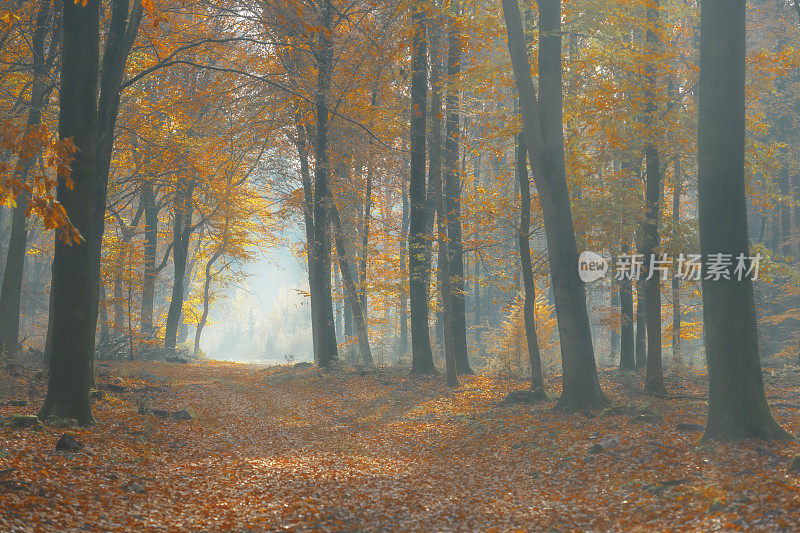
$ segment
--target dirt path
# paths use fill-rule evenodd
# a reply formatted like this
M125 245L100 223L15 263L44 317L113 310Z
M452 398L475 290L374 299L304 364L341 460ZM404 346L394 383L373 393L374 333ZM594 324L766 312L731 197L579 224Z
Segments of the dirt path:
M235 530L498 530L763 529L800 529L799 478L784 475L790 458L799 450L797 444L761 444L711 445L700 443L698 432L676 430L678 422L703 423L705 405L701 399L651 400L634 393L610 372L603 386L618 403L632 406L626 413L566 416L549 411L552 405L510 406L499 403L509 390L525 385L480 377L466 378L458 391L448 391L436 380L410 381L405 374L385 372L362 375L352 372L324 376L312 369L269 368L221 364L189 365L142 363L109 366L100 383L114 382L125 391L108 393L94 405L99 425L90 429L64 429L46 425L43 430L0 429L0 530ZM73 433L85 446L80 453L55 452L55 442L63 432ZM793 432L800 430L796 409L778 408L775 413ZM163 419L146 412L188 410L192 420ZM590 445L613 437L619 444L606 452L589 454ZM770 394L796 395L800 390L791 379ZM3 406L0 414L30 412L32 408ZM677 391L672 391L703 398L696 386Z

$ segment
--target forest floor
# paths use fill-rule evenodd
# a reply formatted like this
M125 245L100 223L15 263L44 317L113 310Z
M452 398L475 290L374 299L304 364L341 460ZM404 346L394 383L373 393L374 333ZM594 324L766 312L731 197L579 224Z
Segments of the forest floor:
M312 368L269 367L212 362L203 364L115 363L98 366L98 385L106 394L93 403L97 425L90 428L59 428L48 422L40 429L0 428L0 531L98 530L125 531L399 530L765 530L800 530L800 477L786 472L799 447L796 442L716 444L699 441L705 417L704 374L693 372L667 381L671 393L679 399L651 399L636 391L637 378L603 370L602 385L616 405L629 407L603 413L567 415L551 411L553 402L536 405L510 405L502 402L510 390L526 387L526 382L477 376L465 377L459 390L447 390L442 378L410 380L406 371L341 371L325 375ZM778 421L800 436L800 387L800 370L766 371L767 390ZM17 395L39 404L42 384L25 385L25 370L16 379ZM78 453L56 451L56 442L66 431L84 445ZM3 404L0 416L35 413L35 407ZM559 392L556 379L547 382L554 399ZM183 409L193 417L177 416L162 418ZM606 440L603 452L591 447ZM678 423L699 425L678 430Z

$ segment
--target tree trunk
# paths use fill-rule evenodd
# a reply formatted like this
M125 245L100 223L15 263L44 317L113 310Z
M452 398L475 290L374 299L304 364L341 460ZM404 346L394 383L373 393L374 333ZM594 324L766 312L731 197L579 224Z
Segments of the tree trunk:
M192 196L194 184L181 179L178 184L175 196L175 211L173 229L173 254L174 276L172 294L166 322L164 346L164 351L168 354L174 353L177 341L177 335L185 294L184 289L189 243L191 235L192 217Z
M620 340L619 337L619 330L615 327L611 327L610 338L609 361L612 366L617 359ZM612 312L616 315L620 314L620 298L619 287L612 282L609 289L611 302L610 305Z
M120 242L115 269L114 286L113 292L114 298L113 306L114 312L114 332L115 336L120 337L124 335L124 323L125 315L123 305L124 298L123 293L123 273L126 261L125 243Z
M315 151L314 222L314 258L315 272L313 276L319 304L311 308L318 313L317 320L316 345L319 352L319 366L327 369L338 360L338 356L331 289L331 252L330 213L333 202L330 190L330 158L328 141L329 123L328 101L331 88L331 70L333 66L333 44L330 37L333 13L333 8L329 0L325 0L321 5L321 13L320 22L323 30L318 33L318 41L315 53L318 66L317 87L315 101L317 126Z
M304 194L303 211L306 240L306 253L308 273L312 328L312 336L313 354L315 363L320 364L320 357L317 346L317 332L319 331L318 314L313 310L318 305L318 287L315 282L314 275L316 271L314 256L315 250L315 235L313 214L314 206L314 193L309 170L306 128L301 121L301 116L298 112L295 117L297 132L297 147L300 164L301 180Z
M105 227L105 219L110 165L114 144L114 136L121 96L120 87L129 55L137 34L143 11L141 0L137 0L131 12L129 0L113 0L111 15L102 58L102 69L100 73L99 98L97 108L97 135L95 159L94 226L92 239L88 241L92 256L91 271L93 275L92 292L94 303L92 310L92 320L97 322L102 244Z
M530 184L527 166L527 152L524 139L524 134L520 134L517 139L516 162L516 171L520 187L521 199L521 212L519 232L520 266L523 274L524 300L524 321L531 372L531 389L536 395L538 399L546 400L545 387L535 321L535 308L536 290L532 267L530 248L530 223L531 213Z
M142 289L141 320L141 332L147 337L151 337L155 331L153 322L154 312L155 284L157 275L156 264L155 266L158 238L158 210L156 206L154 189L151 181L146 179L142 183L142 200L144 208L145 225L144 236L144 271Z
M661 300L661 278L659 273L652 271L652 258L660 243L659 233L662 185L659 150L656 144L660 129L655 89L657 83L655 69L652 63L648 63L646 69L645 112L646 124L651 129L645 148L646 172L646 203L645 224L643 233L645 270L647 277L645 289L647 305L646 313L647 343L647 356L645 384L644 389L651 394L662 395L666 392L664 387L662 363ZM659 0L655 0L647 6L647 25L646 38L647 48L655 55L659 46Z
M646 318L646 292L644 279L640 278L636 283L636 289L637 299L635 320L636 324L635 341L635 362L637 368L645 367L647 363Z
M429 161L428 180L428 202L433 208L433 216L429 219L432 224L435 215L435 237L437 241L437 254L439 300L441 308L436 312L436 337L447 364L448 358L452 356L452 328L444 325L450 318L451 307L449 297L450 291L443 273L447 266L447 237L442 193L443 189L442 172L442 120L443 114L442 89L443 85L441 77L443 66L442 31L445 19L439 17L430 27L430 51L431 62L430 75L431 97L431 128L428 140L428 157ZM445 369L450 373L450 367ZM447 380L451 379L448 373Z
M561 57L560 0L539 0L539 26L540 36L539 71L541 102L537 100L531 76L518 4L516 0L503 0L503 8L508 34L508 45L523 117L524 136L537 188L540 196L547 239L562 355L562 373L563 390L557 408L572 412L602 407L609 403L600 387L596 370L584 288L577 271L578 255L564 165L563 130L561 111Z
M210 288L212 280L211 270L213 265L221 256L224 248L220 247L207 261L205 267L205 275L203 291L203 312L196 328L194 342L194 348L193 352L195 357L199 357L200 343L202 332L206 324L210 309Z
M425 11L420 6L412 17L413 32L411 98L410 163L409 195L410 205L409 252L408 262L411 326L412 360L412 374L431 374L436 372L431 348L428 317L428 288L426 284L425 262L426 246L426 188L425 169L426 157L425 136L427 116L427 42L425 32Z
M331 210L332 219L335 237L335 242L340 269L344 284L346 298L352 311L357 333L359 348L363 364L367 366L373 366L373 360L369 344L368 333L366 321L361 308L357 287L355 283L347 256L346 244L343 232L342 225L338 210L334 203Z
M443 192L442 169L442 83L441 79L442 65L442 54L441 29L443 21L439 20L431 29L431 85L432 89L431 102L432 127L429 142L429 195L435 211L437 247L438 251L438 284L442 308L436 328L441 327L442 341L446 372L446 382L448 386L459 387L455 356L453 350L452 312L450 291L447 246L447 227Z
M728 253L735 257L749 255L746 218L744 166L745 134L745 82L746 0L704 0L701 4L698 161L700 248L704 257L712 253ZM752 280L746 277L740 281L731 276L730 280L702 280L703 317L709 380L709 405L705 439L726 440L747 438L782 439L791 436L774 421L764 394L760 363Z
M408 299L409 293L404 287L400 294L399 314L400 322L400 354L404 355L408 353ZM402 195L402 205L403 209L402 213L401 232L402 259L404 266L407 262L408 253L407 246L409 239L409 203L407 194L404 191Z
M636 366L634 347L634 325L633 302L633 288L631 278L625 277L619 281L620 311L621 326L620 324L620 369L634 371ZM631 247L629 243L624 241L621 244L621 253L626 254L630 254Z
M12 211L10 235L0 293L0 355L16 353L18 346L20 311L20 304L27 244L26 213L30 196L27 192L22 192L16 199L17 204ZM33 66L30 106L26 126L26 136L40 126L43 108L51 92L49 74L59 41L54 33L47 58L45 58L45 39L52 26L52 16L51 0L41 0L35 23L35 28L31 43ZM26 182L37 154L24 157L20 154L12 177L22 183Z
M52 301L50 321L51 334L49 375L47 395L39 414L42 419L52 416L75 419L84 426L93 423L90 395L94 341L96 328L94 282L97 274L92 271L92 249L95 190L95 155L97 132L97 87L99 56L99 1L89 0L85 4L64 0L63 8L62 70L60 92L59 139L71 139L77 149L72 159L70 176L72 188L66 186L66 176L59 176L57 195L71 222L83 238L81 242L70 245L57 238L55 244L51 297Z
M453 349L457 373L462 374L473 374L469 364L466 333L464 267L461 216L461 178L459 170L460 126L459 94L456 85L460 72L461 51L460 46L460 31L457 21L451 17L448 35L448 79L444 179L444 202L448 239L448 256L447 260L449 272L451 319L452 323Z
M672 365L676 368L682 364L680 348L681 316L680 281L678 276L673 275L671 282L673 299L672 306L672 322L673 326L672 337ZM682 181L681 159L678 153L675 158L672 210L672 234L673 246L677 249L680 219L680 201ZM673 250L673 256L674 258L678 250Z

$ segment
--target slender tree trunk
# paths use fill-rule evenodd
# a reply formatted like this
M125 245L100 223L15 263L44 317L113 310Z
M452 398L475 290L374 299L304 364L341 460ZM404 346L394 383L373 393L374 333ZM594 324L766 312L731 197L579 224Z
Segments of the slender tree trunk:
M480 258L477 252L474 255L474 278L473 295L474 301L475 343L479 356L483 359L486 355L485 348L481 337L483 325L481 293L480 288ZM473 174L473 184L476 194L479 189L480 179L480 160L481 162L480 152L475 156Z
M531 389L537 395L537 399L546 399L545 387L535 321L535 310L536 290L532 267L530 248L530 225L531 211L530 184L527 166L527 152L524 139L524 134L520 134L517 139L516 162L516 171L520 187L521 199L521 212L519 232L520 264L522 272L524 292L524 321L531 372Z
M610 341L609 360L611 365L613 365L617 358L620 343L619 332L616 327L612 327L610 334ZM616 315L620 313L620 299L619 286L612 282L610 286L610 298L611 300L610 305L613 313Z
M647 306L645 283L644 279L640 278L636 283L636 289L637 299L635 320L636 324L635 341L635 362L637 368L645 367L647 363L647 355L646 350L647 346L646 327L646 304Z
M128 0L113 0L109 24L102 59L102 68L100 72L99 96L97 112L96 170L94 201L94 231L91 239L88 243L92 254L91 271L94 277L92 283L92 293L94 300L92 311L92 320L97 323L102 243L105 227L105 219L110 165L114 144L114 136L121 95L119 87L123 78L128 57L137 35L143 11L141 0L137 0L132 11Z
M51 289L50 342L50 360L47 396L39 413L40 419L55 416L74 419L85 425L93 423L90 396L96 319L93 314L96 298L93 287L96 276L92 271L92 251L95 179L95 155L97 132L97 87L99 56L99 4L97 0L87 0L86 4L64 0L63 8L62 72L60 92L59 139L71 139L77 149L72 159L70 177L73 187L66 187L66 176L59 176L57 198L64 207L71 222L84 239L70 245L56 238Z
M562 395L556 407L571 412L606 406L608 401L599 384L595 363L584 288L577 271L578 255L565 172L561 104L561 55L560 0L539 0L539 28L540 34L539 73L541 102L537 101L530 70L519 8L516 0L503 0L503 8L508 34L508 44L523 117L524 136L541 202L550 258L551 273L562 353Z
M99 341L101 345L108 341L109 337L107 303L107 296L105 286L105 284L101 282L100 289L99 315L100 329L100 339Z
M698 161L700 248L704 257L712 253L728 253L735 257L749 255L746 218L744 169L745 132L745 84L746 0L704 0L701 4ZM709 406L705 435L706 439L725 440L748 438L773 439L789 438L789 434L774 421L765 397L760 366L758 338L752 281L747 277L740 281L731 276L730 280L702 280L703 322L709 371Z
M176 193L173 232L173 254L174 276L172 294L166 322L164 346L165 353L170 354L175 352L179 323L185 295L184 289L189 243L191 235L192 215L192 200L193 184L182 179L179 183Z
M620 310L621 325L620 328L620 369L635 371L634 334L633 293L632 281L628 277L619 280ZM630 243L623 241L621 244L621 253L626 254L630 254Z
M306 236L306 250L310 298L312 329L312 339L314 360L316 364L320 366L320 357L317 345L317 334L319 330L318 315L314 310L319 304L318 284L315 282L316 262L314 258L315 249L314 208L314 193L309 168L306 128L301 121L301 116L298 112L295 117L297 132L297 148L300 161L300 169L304 195L303 210L304 223Z
M10 235L0 293L0 355L16 353L18 346L20 311L20 304L27 244L26 213L31 196L26 192L22 192L16 199L17 204L12 211L10 230ZM30 105L26 126L26 135L29 135L40 126L43 108L51 90L49 76L58 40L54 31L48 57L45 59L45 38L54 26L51 0L41 0L36 18L34 33L31 40L31 50L33 58L33 76ZM20 154L12 176L23 183L27 181L30 170L36 158L36 153L26 157Z
M409 197L410 201L409 253L408 262L410 302L412 357L412 374L431 374L436 372L431 348L428 318L428 288L426 284L425 262L426 248L426 189L425 168L426 158L425 135L427 116L427 41L425 33L425 20L426 14L423 8L419 6L412 16L413 33L411 99L410 164Z
M120 248L118 252L115 270L114 287L113 293L114 297L113 309L114 311L114 330L115 336L120 337L124 335L124 325L125 315L123 305L124 300L123 291L123 271L125 267L126 260L125 243L119 243Z
M680 348L681 318L681 310L680 281L678 276L673 275L671 282L673 299L672 306L672 364L675 368L679 367L682 363ZM677 248L679 232L680 216L680 202L682 179L681 158L679 153L675 157L674 170L673 198L672 203L672 234L673 246ZM677 250L673 250L673 258L676 254Z
M344 308L343 302L337 297L344 293L341 289L341 278L337 262L332 263L333 272L334 292L337 296L334 306L335 329L337 341L343 338L343 330Z
M153 319L154 315L155 285L157 274L155 263L158 239L158 212L155 201L155 195L152 182L146 179L142 183L142 198L145 222L144 239L144 271L142 289L141 320L141 332L148 337L153 336L154 330Z
M335 242L340 269L344 284L346 298L352 311L357 333L359 348L363 364L369 366L374 364L369 343L367 325L361 307L357 288L347 256L346 243L338 210L335 204L331 208L331 216L334 228Z
M443 85L441 77L443 66L442 32L444 19L439 17L430 27L430 52L431 62L430 75L431 97L431 127L428 139L428 158L429 162L428 179L428 203L434 208L430 220L432 230L435 217L435 236L437 243L438 286L440 307L436 314L436 333L437 343L443 351L446 364L452 353L452 328L444 325L450 318L451 307L449 299L449 285L445 286L443 271L447 268L447 241L446 224L443 235L440 230L444 220L444 210L440 204L443 200L442 193L442 120L443 114L442 89Z
M448 77L444 181L444 203L448 234L448 261L452 321L453 349L457 372L461 374L473 374L469 364L466 331L465 289L464 278L464 267L461 216L461 176L459 171L460 125L459 93L455 86L460 74L461 51L460 46L460 30L457 20L451 17L448 35Z
M400 320L400 353L404 355L408 353L408 292L404 287L400 294L399 316ZM402 248L401 252L404 266L407 263L408 254L407 245L409 241L409 200L405 191L402 195L402 208L403 206L401 229L401 236Z
M220 247L207 261L205 267L205 274L203 290L203 312L196 328L194 342L194 356L198 358L200 347L200 343L202 332L206 324L210 309L210 290L212 279L211 269L213 265L221 256L224 248Z

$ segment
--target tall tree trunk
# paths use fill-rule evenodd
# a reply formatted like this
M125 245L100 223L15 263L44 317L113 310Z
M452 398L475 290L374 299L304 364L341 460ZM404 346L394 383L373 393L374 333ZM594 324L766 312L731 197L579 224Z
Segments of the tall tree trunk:
M0 293L0 355L16 353L18 346L20 311L20 304L27 244L26 213L31 196L26 192L22 192L16 199L17 204L12 210L10 235ZM49 75L59 41L54 31L47 58L45 58L45 38L55 24L53 22L51 0L41 0L36 18L34 33L31 42L31 50L33 58L33 77L30 104L25 133L29 135L40 125L43 108L51 92ZM30 170L36 158L36 153L26 157L20 154L12 177L23 183L27 181Z
M212 280L212 276L211 272L213 265L221 256L224 248L220 247L207 261L205 267L205 274L203 290L203 311L196 328L194 342L194 356L198 358L200 347L200 343L202 332L206 324L210 309L210 288Z
M425 262L426 248L426 184L425 171L426 155L427 87L427 41L425 33L425 9L419 6L412 16L413 34L411 96L410 165L409 193L410 207L409 250L408 260L412 355L412 374L431 374L436 372L431 348L428 318L428 288L426 284Z
M344 282L346 298L352 311L357 333L359 348L363 364L369 366L374 364L369 343L367 325L361 306L357 288L347 256L346 243L338 210L335 204L331 208L331 216L334 229L335 241L341 274Z
M124 301L123 288L123 273L126 261L125 243L120 242L115 269L114 286L113 292L114 296L113 308L114 310L114 332L115 336L120 337L124 335L124 327L125 315L123 305Z
M474 276L473 297L474 301L475 345L479 355L482 359L486 356L485 347L481 337L482 331L482 306L480 284L480 263L481 259L476 251L474 255ZM475 156L474 162L473 177L473 186L477 194L480 182L480 163L481 159L480 152Z
M341 289L341 278L337 262L332 262L333 274L333 284L334 282L333 291L337 296L334 306L334 325L337 341L343 338L343 330L344 308L342 300L338 298L339 295L344 293Z
M443 114L442 97L442 83L441 76L443 63L441 31L443 20L439 20L431 28L431 56L432 60L431 71L431 133L429 139L429 179L428 188L430 200L434 206L436 225L436 234L438 253L438 284L442 308L437 321L437 331L440 325L446 372L446 382L448 386L455 387L459 386L453 345L452 314L447 247L447 228L443 190L442 169L442 118Z
M317 348L319 352L319 365L323 368L327 369L338 360L338 356L331 290L331 252L330 213L333 203L330 187L330 159L328 139L329 125L329 114L328 103L331 87L331 71L333 67L333 44L330 37L333 13L333 8L329 0L325 0L321 5L320 23L322 28L317 35L318 42L315 53L318 66L317 89L315 100L317 126L314 198L314 282L317 288L319 306L315 303L317 315Z
M453 346L457 372L461 374L473 374L469 364L466 331L465 287L464 278L464 267L461 216L461 177L459 169L460 125L459 93L456 87L457 80L460 74L461 51L460 46L460 30L457 20L451 17L448 33L448 77L445 154L444 175L444 203L448 234L448 258Z
M408 353L408 291L403 288L400 294L399 312L400 324L400 354L404 355ZM408 251L407 246L409 239L409 203L408 196L404 191L402 195L402 204L401 241L402 248L401 252L404 266L407 263Z
M436 339L443 352L446 364L452 353L452 330L450 326L445 326L445 322L452 319L448 314L452 311L449 299L450 290L443 273L447 266L447 236L444 215L442 190L442 120L443 114L442 89L443 85L441 77L443 66L442 34L444 19L439 17L430 27L430 56L431 60L430 75L431 97L431 127L428 139L428 202L433 208L433 214L430 218L431 226L435 217L435 236L437 243L438 286L440 307L436 314ZM444 223L444 235L440 230Z
M165 329L164 350L167 354L174 353L176 347L178 330L185 294L184 289L189 243L191 235L192 217L192 196L194 184L181 179L178 184L175 196L175 211L173 229L173 254L174 276L172 294Z
M563 390L557 408L569 411L580 411L605 406L608 400L600 387L596 370L584 288L577 271L578 255L565 172L561 104L561 57L560 0L539 0L539 28L540 34L539 73L541 102L537 101L530 70L519 8L516 0L503 0L503 8L508 34L508 45L523 117L524 136L537 188L540 196L547 239L562 355L562 373Z
M520 187L521 205L521 212L519 232L520 265L522 272L524 292L524 321L531 372L531 389L536 395L537 399L546 400L545 387L535 321L535 306L536 294L535 279L533 275L530 247L530 225L531 211L530 184L527 166L527 152L524 139L524 134L520 134L517 139L516 162L516 171Z
M617 358L620 343L619 332L616 327L611 327L610 338L609 360L611 365L613 365ZM612 282L609 289L611 302L610 301L610 306L614 315L620 314L620 297L619 286Z
M744 166L745 134L745 96L746 0L704 0L701 4L698 161L700 248L704 257L712 253L728 253L734 258L749 255L746 218ZM774 421L765 397L760 366L758 339L752 280L747 277L740 281L731 276L730 280L702 280L703 318L709 380L709 405L705 439L725 440L748 438L771 439L789 438L789 434Z
M646 70L646 88L645 92L646 108L646 123L650 129L645 149L646 171L646 202L645 225L643 234L645 270L648 278L645 286L647 306L646 313L647 343L647 364L644 388L647 392L658 395L665 394L662 363L661 298L661 276L652 270L652 258L660 243L659 225L660 221L662 183L659 152L657 144L660 128L657 113L658 109L655 90L657 81L654 64L648 63ZM658 52L660 27L659 0L655 0L648 5L646 40L648 49L654 54Z
M96 172L94 199L95 203L92 239L88 242L92 256L91 271L93 275L92 292L94 303L92 310L92 321L97 322L102 244L105 227L105 218L110 165L113 151L115 130L121 98L120 87L129 55L136 38L143 11L141 0L137 0L132 11L129 0L113 0L111 15L102 58L102 68L100 72L99 98L97 106L97 136L95 158Z
M152 182L147 179L142 182L142 200L144 211L145 224L144 237L144 271L142 289L141 320L141 332L148 337L152 336L154 332L153 320L154 316L155 284L157 275L156 264L155 266L158 238L158 211L155 201L155 194Z
M319 330L318 315L314 310L319 301L318 286L314 278L316 270L314 255L315 251L314 206L314 193L309 168L306 127L301 121L301 116L298 112L295 116L297 132L297 147L300 164L301 179L304 194L303 209L304 224L306 236L306 252L311 310L313 354L315 363L320 364L320 357L317 346L317 334Z
M681 318L681 314L680 281L678 276L673 275L671 282L673 299L672 306L672 365L676 368L682 364L680 348ZM679 232L680 216L680 202L682 179L681 158L679 152L676 156L674 166L674 177L672 207L672 234L673 246L677 248ZM673 250L673 258L676 254L677 250Z
M645 367L647 363L646 316L646 291L644 278L640 278L636 283L636 289L637 299L635 319L636 326L635 337L635 362L637 368Z
M70 245L56 238L51 289L50 342L50 363L47 395L39 414L42 419L52 416L75 419L84 426L93 423L90 396L96 319L93 313L96 297L92 287L97 275L92 272L92 251L95 179L95 155L97 132L97 87L99 56L99 0L87 0L86 4L63 0L62 76L60 90L59 139L71 139L77 149L72 160L70 176L72 188L66 186L66 176L59 176L57 198L64 207L71 222L82 236L81 242Z
M636 364L635 359L633 297L633 288L631 279L628 277L623 277L619 282L620 308L620 317L621 321L620 330L620 369L635 370ZM624 241L621 244L621 254L630 254L631 247L629 243Z
M790 163L787 152L782 154L780 181L780 192L781 196L780 207L780 221L782 239L780 243L780 251L783 256L791 255L791 233L791 188L789 166ZM789 151L784 148L784 152Z

